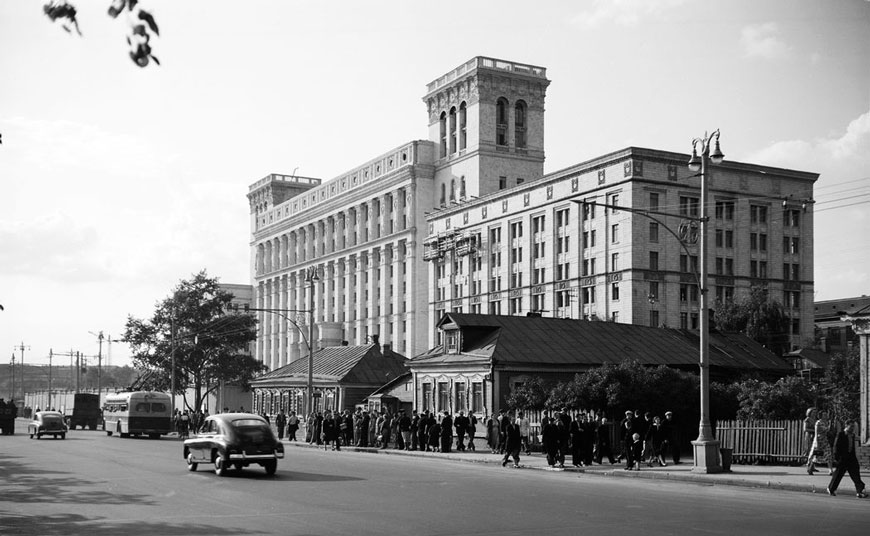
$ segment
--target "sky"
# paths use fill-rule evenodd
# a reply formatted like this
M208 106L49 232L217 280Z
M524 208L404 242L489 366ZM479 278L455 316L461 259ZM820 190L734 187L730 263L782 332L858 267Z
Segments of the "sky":
M140 5L154 15L161 33L150 41L159 63L140 70L127 56L127 20L107 17L108 0L75 0L82 37L66 31L43 14L42 1L0 1L0 305L0 364L20 359L22 343L27 364L48 364L49 351L98 355L97 333L120 339L128 315L147 319L178 282L204 269L223 283L250 283L248 185L274 172L329 180L410 140L427 139L426 84L477 55L547 67L545 142L547 174L630 145L689 153L692 139L719 128L726 159L820 173L815 189L815 300L870 295L870 1L733 0L495 1L335 1L331 2L143 0ZM111 344L111 364L129 364L129 349L122 343Z

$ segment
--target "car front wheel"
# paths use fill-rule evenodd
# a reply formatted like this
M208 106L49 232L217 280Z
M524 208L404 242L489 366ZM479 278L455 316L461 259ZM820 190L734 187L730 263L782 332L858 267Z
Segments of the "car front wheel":
M214 464L215 474L222 477L227 475L228 469L229 464L227 460L220 455L216 455Z
M193 461L193 457L192 453L189 453L187 457L187 463L188 471L192 472L197 470L198 466L198 464L197 463Z

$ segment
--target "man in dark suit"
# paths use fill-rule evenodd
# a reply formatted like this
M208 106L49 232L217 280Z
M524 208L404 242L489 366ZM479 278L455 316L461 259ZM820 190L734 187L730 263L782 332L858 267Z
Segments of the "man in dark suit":
M846 424L843 431L839 432L835 440L833 448L833 453L837 466L836 470L827 488L827 492L832 496L836 495L836 491L844 474L848 471L850 477L856 486L857 497L862 498L868 497L864 491L865 485L860 477L860 469L858 460L856 454L856 445L857 439L854 433L854 423L851 422Z

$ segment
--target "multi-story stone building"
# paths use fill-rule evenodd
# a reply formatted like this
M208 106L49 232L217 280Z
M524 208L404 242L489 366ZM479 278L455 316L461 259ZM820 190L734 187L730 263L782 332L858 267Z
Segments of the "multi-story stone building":
M684 245L668 231L680 229L681 218L650 214L655 220L621 209L573 203L584 199L614 206L685 215L686 221L699 213L699 184L686 167L688 155L632 147L544 176L544 101L549 82L544 68L478 56L428 84L424 100L428 110L429 141L411 141L329 181L272 174L250 186L254 308L283 310L282 314L259 312L260 329L254 355L274 369L307 354L306 325L311 308L321 339L362 344L375 334L405 356L416 356L438 343L437 319L446 311L557 316L697 328L697 244ZM811 198L815 174L727 161L710 169L710 281L712 298L732 299L756 284L767 285L772 297L786 303L793 317L793 343L812 337L813 242Z
M535 312L548 316L605 320L645 325L697 329L699 317L698 271L699 245L692 222L700 213L699 179L686 167L689 155L631 147L542 177L538 180L442 209L429 218L429 236L425 242L424 258L431 260L430 310L438 319L444 311L517 315ZM754 284L766 286L771 298L783 303L791 316L791 342L795 347L813 339L813 249L812 188L817 174L726 161L709 171L708 271L711 303L743 297Z

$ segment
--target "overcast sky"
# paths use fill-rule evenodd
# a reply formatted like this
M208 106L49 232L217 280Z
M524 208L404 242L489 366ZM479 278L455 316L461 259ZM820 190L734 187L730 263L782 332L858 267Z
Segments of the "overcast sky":
M816 172L815 285L817 301L870 293L870 1L645 0L544 2L486 1L209 2L141 1L158 21L162 35L151 42L162 65L138 69L127 56L125 21L106 16L109 0L78 0L81 38L45 18L40 1L0 1L0 296L0 362L8 362L16 346L24 342L27 363L48 363L49 349L97 354L96 331L119 338L128 315L146 318L179 281L202 269L226 283L250 283L248 185L270 173L293 173L328 180L409 140L428 138L424 85L476 55L483 55L546 67L551 84L546 97L546 173L631 145L689 153L691 139L720 127L722 149L728 159ZM126 346L112 345L112 364L129 363Z

